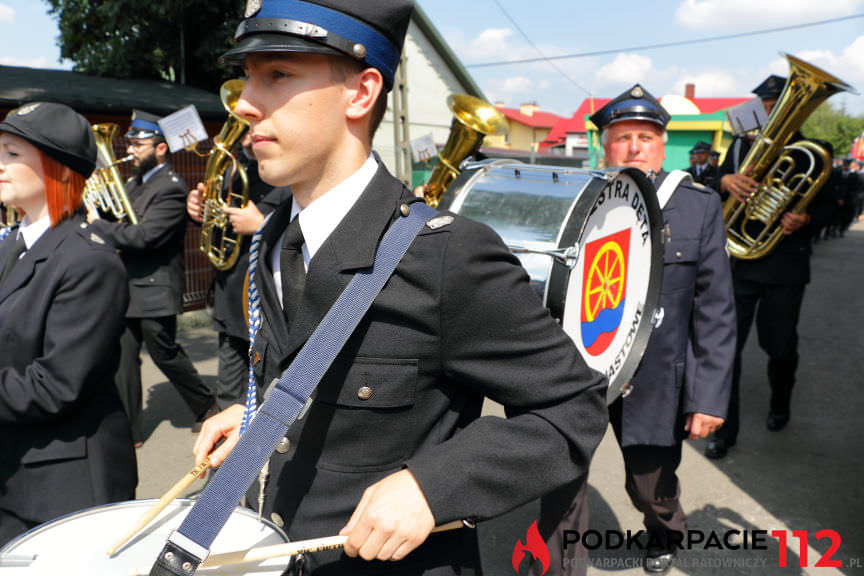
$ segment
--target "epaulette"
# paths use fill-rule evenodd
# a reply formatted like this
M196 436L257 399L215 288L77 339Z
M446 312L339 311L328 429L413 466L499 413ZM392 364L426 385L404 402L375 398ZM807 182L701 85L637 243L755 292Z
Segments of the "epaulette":
M104 247L108 244L107 240L99 234L93 229L89 227L88 223L82 222L79 226L79 235L81 236L92 246Z

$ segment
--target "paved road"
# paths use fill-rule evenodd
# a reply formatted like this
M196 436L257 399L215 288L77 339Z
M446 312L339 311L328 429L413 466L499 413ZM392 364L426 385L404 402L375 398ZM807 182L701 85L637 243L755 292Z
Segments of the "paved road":
M778 544L769 539L768 550L690 550L683 552L671 574L699 576L749 574L864 574L864 436L861 423L864 412L864 336L860 328L862 316L858 306L864 282L864 223L859 223L846 237L818 245L812 262L814 279L805 297L800 328L801 358L790 426L778 433L765 430L769 391L765 374L765 358L756 344L755 330L752 334L743 360L742 429L738 444L723 461L712 461L703 457L704 442L686 442L680 471L683 487L682 501L692 530L723 535L729 530L784 530L789 538L786 569L778 567ZM175 391L145 357L144 363L146 444L138 452L140 472L139 498L158 497L191 468L191 417ZM614 439L608 433L596 455L590 479L591 528L602 533L608 530L637 532L642 520L629 501L623 487L623 462ZM183 329L179 338L205 378L214 383L216 371L216 336L206 325ZM592 552L591 576L612 574L624 576L642 574L637 551L599 549ZM832 559L842 561L842 568L813 568L832 543L827 538L816 541L816 531L834 529L842 541ZM806 568L797 568L803 557L791 530L809 531ZM547 574L562 574L553 567ZM188 491L200 490L201 482Z

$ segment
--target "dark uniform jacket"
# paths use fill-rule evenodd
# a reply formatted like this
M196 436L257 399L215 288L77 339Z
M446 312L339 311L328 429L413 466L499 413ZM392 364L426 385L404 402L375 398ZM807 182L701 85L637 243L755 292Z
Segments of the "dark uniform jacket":
M244 236L241 246L239 256L234 266L227 270L216 270L214 276L214 303L213 318L217 331L226 333L230 336L248 340L248 328L243 306L244 283L249 259L250 236ZM261 213L266 216L282 203L290 199L290 189L283 187L273 188L262 181L258 175L256 162L252 161L245 166L250 184L249 199L254 202Z
M92 226L111 240L119 248L127 271L130 300L126 316L132 318L173 316L182 312L182 296L185 284L183 260L186 223L186 197L188 190L184 181L166 163L142 185L136 177L127 181L127 192L139 221L136 226L123 222L94 221Z
M653 330L639 367L632 381L633 391L611 411L621 410L622 445L672 446L683 437L683 414L702 413L725 418L731 386L731 375L736 339L735 309L729 261L725 249L725 231L719 197L712 190L682 181L663 210L664 230L664 265L660 304L663 312L662 323ZM654 184L659 188L668 173L660 172Z
M811 221L794 233L784 236L773 251L760 259L752 260L732 259L732 264L736 278L765 284L788 285L808 284L810 280L810 266L809 261L812 250L812 240L815 230L820 229L831 221L831 206L830 195L818 193L806 210L811 216ZM718 177L718 191L721 177L735 172L735 152L738 148L738 165L742 163L752 145L748 137L736 136L726 155ZM792 143L803 138L800 134L796 133L789 142ZM729 198L727 193L721 193L723 199ZM740 146L735 143L740 141Z
M703 170L701 174L697 176L697 171L696 167L688 167L686 171L692 176L694 182L708 187L714 190L719 190L719 175L718 168L708 163Z
M438 525L462 518L491 518L583 475L606 426L605 379L587 367L570 339L550 316L530 287L526 272L496 234L487 227L455 215L451 224L422 230L316 390L311 408L287 432L290 449L272 458L265 518L275 511L292 540L336 533L345 525L367 486L406 466L414 474ZM265 388L287 366L357 270L371 266L379 239L400 212L400 205L418 200L381 166L362 196L310 261L301 303L292 329L287 327L275 293L268 257L290 217L291 203L281 205L266 224L256 281L262 296L263 323L255 343L254 365L259 384ZM454 574L458 566L476 566L476 534L468 529L432 536L403 562L382 564L351 561L336 551L313 555L314 574L429 574L434 567L442 567L434 574ZM505 405L511 419L479 416L484 395ZM512 554L511 541L501 554Z
M119 344L128 297L124 269L114 249L77 215L46 231L15 266L0 287L0 493L0 507L24 519L39 522L94 505L133 498L137 481L135 458L128 421L124 413L113 380L119 356ZM9 256L15 240L15 233L0 244L0 270Z

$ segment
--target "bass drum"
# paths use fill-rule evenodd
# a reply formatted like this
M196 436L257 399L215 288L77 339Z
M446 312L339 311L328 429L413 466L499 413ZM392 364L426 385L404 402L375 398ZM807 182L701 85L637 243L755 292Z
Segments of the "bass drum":
M192 500L177 499L170 504L140 532L110 557L107 553L119 538L134 525L157 500L142 500L122 502L96 507L67 515L39 526L11 541L0 550L0 571L5 576L25 575L106 576L129 576L133 574L148 574L171 532L180 525L194 504ZM281 530L265 519L259 524L255 512L237 507L211 547L213 553L230 552L261 546L287 543L287 538ZM280 576L285 569L289 559L281 558L261 562L233 565L201 570L203 574L225 576L253 573L258 576Z
M495 160L465 164L460 176L443 196L440 206L490 226L520 259L538 296L572 339L589 366L605 374L609 378L608 403L625 393L647 344L657 314L663 265L661 232L662 216L653 185L640 170L630 168L596 171Z

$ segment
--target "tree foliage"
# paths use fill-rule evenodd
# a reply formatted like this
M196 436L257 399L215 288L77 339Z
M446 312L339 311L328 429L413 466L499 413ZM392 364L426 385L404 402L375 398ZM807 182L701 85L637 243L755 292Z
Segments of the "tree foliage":
M49 13L57 19L60 32L58 40L62 58L74 61L74 70L89 74L119 78L151 78L181 82L210 91L217 90L222 81L233 76L237 72L217 65L216 58L233 44L233 34L242 16L244 3L236 0L172 0L151 2L139 0L44 0L49 6Z
M845 156L849 153L853 140L862 134L864 130L864 115L854 116L848 115L844 110L837 108L830 102L825 102L814 111L802 127L802 132L806 137L828 141L834 146L834 157Z

